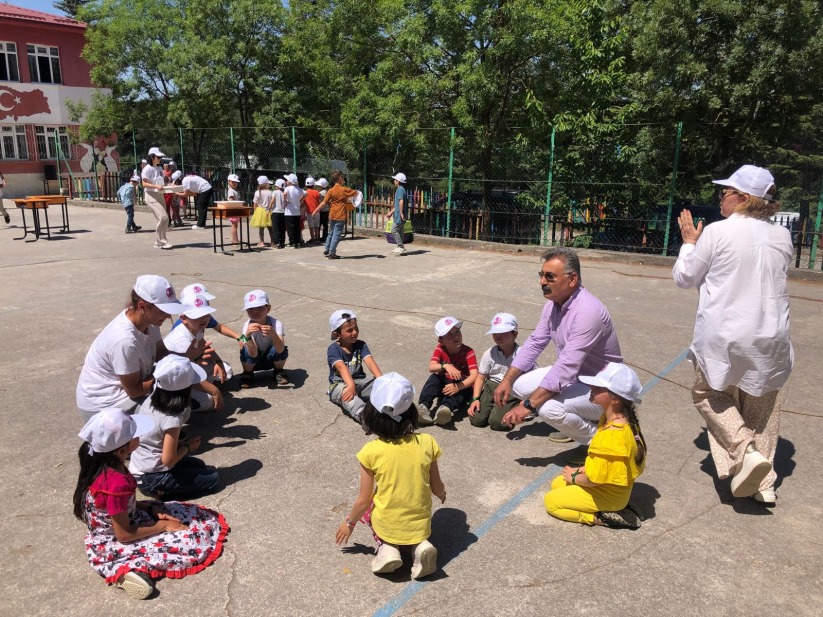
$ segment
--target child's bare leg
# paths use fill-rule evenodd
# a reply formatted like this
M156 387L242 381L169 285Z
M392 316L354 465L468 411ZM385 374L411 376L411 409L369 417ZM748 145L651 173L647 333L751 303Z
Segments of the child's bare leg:
M238 222L232 222L231 225L232 225L231 232L232 243L237 243L239 242L238 235Z

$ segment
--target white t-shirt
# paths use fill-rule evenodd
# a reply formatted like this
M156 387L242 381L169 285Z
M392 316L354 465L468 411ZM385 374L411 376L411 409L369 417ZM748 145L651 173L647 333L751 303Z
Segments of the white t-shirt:
M235 189L231 187L228 187L227 200L232 201L239 201L240 197L239 192Z
M272 212L280 214L284 213L284 198L282 190L276 189L272 192L272 199L273 207Z
M268 351L271 347L273 343L271 337L263 335L264 334L258 331L251 334L251 338L255 343L260 353ZM277 335L284 338L284 332L283 323L279 320L269 315L266 319L268 325L273 327ZM244 325L242 331L243 335L247 335L247 330L252 320L247 320Z
M212 189L212 185L205 179L196 175L187 175L182 179L181 184L187 191L195 193L202 193Z
M182 322L175 327L171 331L163 340L166 347L170 352L181 354L186 354L192 342L196 338L199 340L198 345L202 347L205 345L204 336L204 331L200 331L195 336Z
M154 422L154 429L140 437L140 445L130 456L129 471L135 475L168 471L169 467L162 464L162 451L165 434L169 429L180 428L188 421L191 411L189 406L178 416L174 416L163 413L154 408L149 397L141 405L137 413L150 417Z
M510 367L513 360L517 355L521 347L516 343L513 354L508 357L504 355L497 345L495 345L485 351L478 366L478 372L486 377L489 381L500 382L507 371ZM536 365L528 369L529 371L535 369Z
M163 186L165 185L165 179L161 169L150 165L146 165L141 172L141 176L143 180L148 182L151 184ZM161 192L157 189L150 188L148 187L144 187L146 191L149 191L157 194Z
M253 204L256 206L265 208L270 209L272 200L272 191L268 189L259 189L254 193L253 200Z
M157 344L161 339L160 328L150 325L146 334L137 329L123 311L102 330L92 344L86 356L76 389L76 402L79 409L88 412L96 412L108 407L132 408L134 404L123 389L119 377L138 372L146 380L152 373Z
M289 185L284 189L285 213L286 216L299 216L301 213L300 203L304 194L303 190L293 185Z

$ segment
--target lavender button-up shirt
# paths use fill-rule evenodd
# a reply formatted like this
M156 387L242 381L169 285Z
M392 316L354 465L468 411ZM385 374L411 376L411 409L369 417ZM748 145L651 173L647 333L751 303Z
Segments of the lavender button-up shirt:
M551 392L560 392L566 387L577 382L579 375L594 375L604 368L608 362L623 362L616 333L607 309L596 297L583 287L579 287L561 307L552 301L546 303L536 328L524 343L511 365L523 371L529 371L538 357L547 346L550 341L554 342L558 355L557 359L539 386Z

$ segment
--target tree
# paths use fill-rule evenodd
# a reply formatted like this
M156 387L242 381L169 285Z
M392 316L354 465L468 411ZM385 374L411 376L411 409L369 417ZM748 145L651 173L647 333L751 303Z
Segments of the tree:
M61 0L53 3L53 5L56 9L64 13L69 17L73 18L77 18L79 13L83 6L89 2L89 0Z

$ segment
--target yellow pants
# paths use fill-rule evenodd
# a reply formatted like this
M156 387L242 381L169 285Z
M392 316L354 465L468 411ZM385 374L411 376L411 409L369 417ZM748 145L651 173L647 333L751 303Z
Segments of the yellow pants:
M552 481L551 490L544 495L544 504L549 515L562 520L589 525L593 525L595 513L603 511L609 512L622 510L628 503L631 492L631 486L625 487L610 485L601 485L594 487L585 487L568 484L561 474Z

